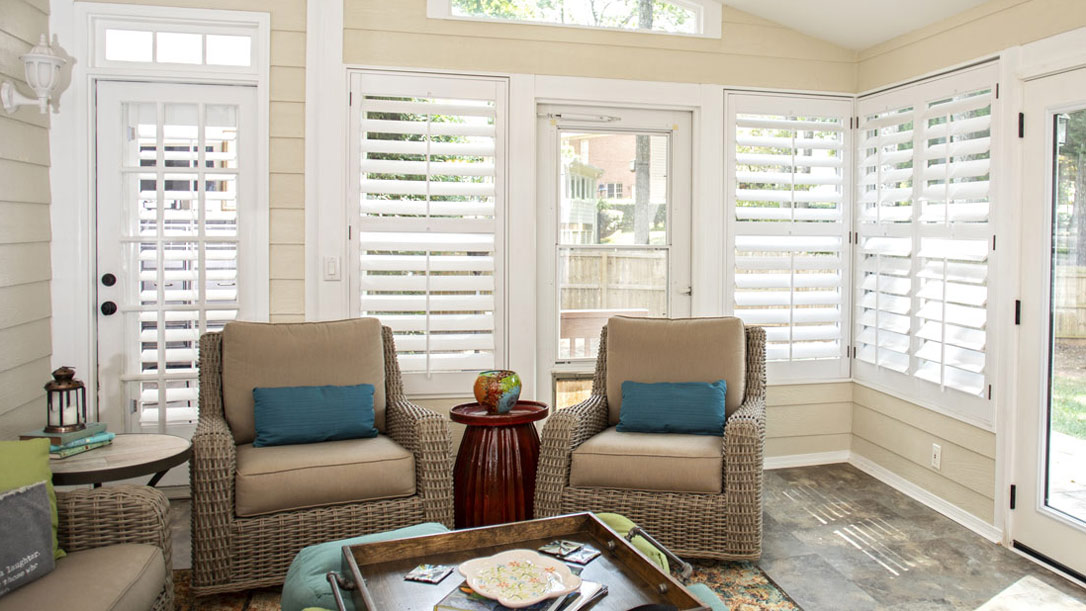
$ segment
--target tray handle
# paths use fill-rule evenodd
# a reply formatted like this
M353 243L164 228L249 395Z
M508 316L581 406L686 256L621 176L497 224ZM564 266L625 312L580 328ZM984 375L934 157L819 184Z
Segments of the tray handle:
M347 611L342 596L341 589L350 591L355 589L355 584L342 577L337 571L329 571L326 575L326 580L330 583L332 592L338 611Z
M627 534L625 538L630 542L635 536L640 536L666 556L670 562L679 567L678 571L680 576L685 580L689 578L692 573L692 565L677 556L665 546L650 535L640 527L634 526Z

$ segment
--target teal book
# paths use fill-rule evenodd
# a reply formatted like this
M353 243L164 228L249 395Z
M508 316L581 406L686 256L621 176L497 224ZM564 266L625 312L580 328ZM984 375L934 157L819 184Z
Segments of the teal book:
M112 441L116 437L114 433L106 431L82 438L76 440L63 445L50 445L50 452L58 452L67 449L95 443L103 441Z
M111 445L112 439L103 441L70 447L54 452L50 452L50 459L61 459L86 452L101 447Z
M88 422L83 430L66 433L50 433L46 432L42 429L21 434L19 439L24 439L46 438L50 439L51 445L61 446L106 431L107 424L99 422Z

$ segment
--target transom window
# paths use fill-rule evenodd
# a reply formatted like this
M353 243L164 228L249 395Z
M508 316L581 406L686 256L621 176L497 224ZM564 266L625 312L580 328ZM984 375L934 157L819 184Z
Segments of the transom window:
M428 0L428 16L432 18L464 19L532 23L573 27L597 28L712 37L720 38L720 3L715 0L652 0L648 2L631 0Z

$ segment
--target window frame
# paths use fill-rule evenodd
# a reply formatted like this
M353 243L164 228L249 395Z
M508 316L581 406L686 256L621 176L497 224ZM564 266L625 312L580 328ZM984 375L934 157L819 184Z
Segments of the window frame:
M523 25L566 28L578 30L615 32L717 39L722 38L722 3L718 0L667 0L673 3L687 6L697 14L700 25L700 32L694 33L672 32L653 30L641 30L574 24L566 24L537 21L454 15L451 6L452 0L427 0L427 17L431 19L514 25Z
M361 158L362 150L360 105L364 95L363 78L368 77L402 79L396 94L440 97L442 93L432 93L455 88L462 82L467 90L494 87L495 117L495 155L494 280L494 369L507 368L509 360L508 331L508 249L506 245L509 200L508 191L509 86L507 78L431 73L372 70L348 70L349 101L348 145L345 223L349 229L346 266L349 306L346 313L353 318L361 315L361 239L362 218L358 203L361 196ZM477 369L447 372L402 372L405 391L414 395L439 396L463 396L466 389L470 389L478 373Z
M857 383L988 430L994 430L996 415L993 382L999 372L1000 350L1006 344L993 331L1003 324L997 304L1003 296L1006 283L999 272L1003 267L998 250L992 248L1001 230L1001 201L1003 197L1001 175L1003 144L1002 102L996 92L1001 76L998 61L988 62L890 89L856 97L856 115L862 125L857 131L855 149L860 146L863 117L911 106L917 121L932 102L954 96L991 88L989 213L982 232L979 226L960 232L948 230L948 236L963 239L984 239L988 241L986 300L984 391L976 397L958 389L942 386L915 375L916 343L919 339L915 306L921 278L911 271L909 278L917 281L909 291L915 307L909 313L910 327L909 368L904 374L860 360L856 355L859 330L858 297L863 291L862 263L863 251L858 245L854 247L851 287L854 296L853 317L853 356L852 379ZM914 164L924 159L915 144L923 141L919 133L914 135L912 204L916 209L906 231L897 232L914 240L914 250L910 259L923 259L916 251L921 239L945 237L926 233L917 221L923 197L919 194L924 180L922 169ZM865 233L861 225L860 177L854 160L857 177L854 186L854 226L858 242L874 233Z

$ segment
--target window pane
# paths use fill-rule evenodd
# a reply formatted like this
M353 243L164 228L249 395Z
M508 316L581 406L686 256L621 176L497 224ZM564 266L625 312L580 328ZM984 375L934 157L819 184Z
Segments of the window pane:
M691 8L675 3L657 0L651 3L651 10L643 11L639 0L619 0L608 2L599 2L592 0L566 0L556 3L550 0L513 0L509 2L496 3L473 0L451 0L451 11L453 15L509 21L521 21L631 30L644 30L677 33L699 33L703 30L699 12Z
M668 135L652 134L563 132L560 137L561 153L559 243L566 244L667 245L668 150L669 139Z
M241 66L251 66L251 38L247 36L208 35L206 39L207 57L206 63L212 65Z
M147 62L151 62L153 58L152 51L153 32L145 31L107 29L105 33L105 55L107 60L112 61Z
M202 47L202 35L194 34L159 32L157 36L157 50L156 61L162 63L203 64Z

